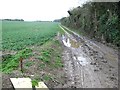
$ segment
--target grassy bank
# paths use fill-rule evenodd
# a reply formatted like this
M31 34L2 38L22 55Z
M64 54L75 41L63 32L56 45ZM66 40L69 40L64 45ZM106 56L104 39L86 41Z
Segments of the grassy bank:
M29 49L25 49L20 51L14 55L10 55L10 54L4 57L2 64L3 78L3 84L6 85L6 83L11 83L5 79L8 78L9 81L9 78L14 77L18 78L19 77L28 77L32 79L32 81L38 81L36 82L42 81L46 83L48 87L58 86L56 85L64 83L64 79L62 77L64 76L63 71L63 67L64 67L62 59L62 51L63 51L61 43L55 38L52 38L54 39L48 41L42 45L40 46L30 46ZM21 72L20 66L20 62L21 52L23 58L23 64L22 62L23 71ZM2 87L6 87L8 86L4 86ZM22 53L22 52L26 52L24 53Z

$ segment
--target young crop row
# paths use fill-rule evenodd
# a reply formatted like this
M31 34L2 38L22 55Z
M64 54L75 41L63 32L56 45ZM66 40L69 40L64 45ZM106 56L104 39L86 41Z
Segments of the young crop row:
M53 38L60 29L58 26L58 23L50 22L22 22L18 21L20 22L14 21L3 21L2 24L2 49L5 50L7 49L12 50L20 50L27 47L27 46L36 45L41 45L45 43L47 41Z

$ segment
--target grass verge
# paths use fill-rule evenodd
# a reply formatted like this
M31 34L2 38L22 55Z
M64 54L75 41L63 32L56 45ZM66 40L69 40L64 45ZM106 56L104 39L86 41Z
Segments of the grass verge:
M43 44L44 45L38 46L39 45L28 47L29 49L30 47L30 52L27 51L25 55L25 50L20 51L14 55L11 55L4 58L2 65L3 65L2 72L6 72L5 75L4 77L3 75L3 84L6 85L6 83L9 83L10 85L9 81L4 80L9 77L9 78L14 77L14 78L23 77L28 77L32 79L32 84L33 86L37 85L37 82L42 81L49 87L54 87L56 85L64 83L63 76L64 76L63 67L64 66L62 60L62 53L63 49L61 44L57 39L56 37L52 39ZM21 72L19 69L19 60L21 56L24 58L23 61L23 70L25 71Z

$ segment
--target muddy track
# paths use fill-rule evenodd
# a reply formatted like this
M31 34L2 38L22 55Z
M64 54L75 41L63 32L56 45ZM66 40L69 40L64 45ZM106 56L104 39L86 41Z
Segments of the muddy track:
M65 71L66 85L65 83L64 87L83 88L117 88L118 86L118 52L113 49L102 44L97 42L92 42L94 41L89 40L82 36L80 36L74 32L70 30L65 27L60 27L65 31L65 35L59 36L64 46L63 58L65 66ZM72 33L69 33L70 31ZM69 31L68 33L68 29Z

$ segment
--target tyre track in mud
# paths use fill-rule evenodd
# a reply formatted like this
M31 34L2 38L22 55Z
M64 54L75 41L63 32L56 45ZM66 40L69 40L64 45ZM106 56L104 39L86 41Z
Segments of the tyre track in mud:
M66 83L63 87L81 88L117 88L118 86L118 61L117 54L115 53L110 53L115 51L110 48L106 48L108 46L102 46L97 43L95 43L89 40L84 37L81 36L81 37L77 34L75 32L71 31L72 34L68 33L64 28L66 27L60 26L63 31L65 31L65 35L59 36L64 46L63 58L65 66ZM74 45L72 46L71 40L75 41L74 42L74 43L78 43L79 45L78 47L74 47ZM110 56L110 57L108 56L109 54ZM106 49L104 50L105 47Z

